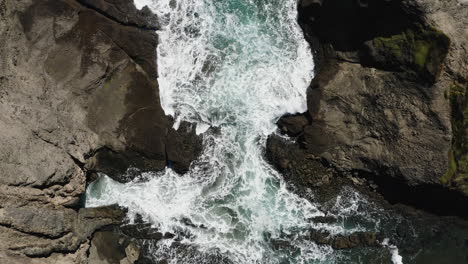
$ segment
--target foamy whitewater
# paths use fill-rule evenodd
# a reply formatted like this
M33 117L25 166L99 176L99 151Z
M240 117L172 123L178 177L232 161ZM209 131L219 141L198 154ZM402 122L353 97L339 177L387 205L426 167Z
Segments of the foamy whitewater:
M297 0L139 0L134 2L139 9L147 4L160 18L158 56L159 86L162 105L166 113L177 120L176 127L181 120L195 123L197 132L202 135L204 151L200 158L193 163L189 172L184 175L178 175L169 168L162 172L149 173L142 175L148 181L136 181L121 185L105 176L89 186L86 198L86 207L92 207L117 203L128 208L130 219L138 213L162 232L178 233L182 230L190 235L180 242L189 246L194 246L201 252L218 254L235 263L334 263L334 251L328 246L319 246L310 241L290 239L289 243L300 249L299 253L286 250L275 250L269 241L290 234L297 235L305 232L314 226L333 233L343 233L356 230L346 230L339 225L315 224L309 219L323 214L316 206L288 191L282 177L262 158L268 134L275 133L277 119L284 114L306 111L306 89L313 76L313 61L310 49L297 23ZM162 240L154 250L155 259L160 254L171 255L171 240ZM171 263L203 263L199 260L185 259L175 256ZM187 218L193 224L187 225Z

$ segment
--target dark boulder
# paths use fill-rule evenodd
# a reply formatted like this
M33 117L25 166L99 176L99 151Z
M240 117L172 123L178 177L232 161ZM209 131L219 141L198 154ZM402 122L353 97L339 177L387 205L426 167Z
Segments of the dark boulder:
M327 233L322 232L313 230L310 234L309 239L317 243L318 244L322 244L329 245L335 249L339 250L356 248L359 247L374 247L381 246L377 238L377 234L372 232L360 232L352 233L348 235L342 235L332 236Z
M199 156L202 150L202 141L200 137L196 135L194 125L186 122L182 122L177 130L171 128L167 136L166 142L166 146L167 158L169 167L173 168L176 172L181 173L185 173L189 169L191 162Z
M266 154L267 160L275 166L279 171L283 173L286 180L292 183L298 188L303 189L314 186L317 187L329 184L332 176L331 171L324 167L320 161L314 156L305 152L295 143L276 135L272 135L267 139Z
M280 129L282 133L286 134L292 137L296 137L300 135L303 131L306 126L310 124L309 117L308 119L307 112L306 114L288 115L286 115L282 117L278 120L277 124Z
M100 231L96 232L93 237L91 241L91 246L89 250L89 258L90 263L101 264L126 263L134 263L140 256L140 250L138 246L128 238L125 238L117 234L117 230L112 230Z
M459 48L467 45L468 38L461 22L468 13L454 0L442 3L435 1L373 1L301 0L299 6L299 22L314 52L316 75L308 91L308 114L313 119L299 134L298 147L307 155L313 156L323 164L345 174L351 173L357 177L371 178L378 185L377 189L393 202L410 204L436 213L466 215L461 207L467 201L458 194L466 189L463 173L466 150L461 143L465 137L460 125L460 116L465 90L451 87L463 87L468 73L465 66L468 56L466 50ZM284 173L285 161L277 158L273 161ZM441 195L437 198L429 193L435 192ZM289 158L287 163L292 164L295 159ZM390 195L399 193L399 199ZM449 96L452 92L463 95Z

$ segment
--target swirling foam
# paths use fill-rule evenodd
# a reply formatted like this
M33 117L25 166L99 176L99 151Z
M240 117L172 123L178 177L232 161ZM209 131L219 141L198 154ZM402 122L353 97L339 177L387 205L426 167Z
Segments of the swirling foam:
M135 5L140 8L147 4L158 16L160 20L158 55L158 77L162 105L166 113L177 119L197 123L197 133L203 133L204 152L186 175L177 175L169 168L162 172L142 175L150 181L120 184L104 176L88 188L86 205L90 207L115 203L129 208L129 216L139 213L165 233L183 229L187 230L193 235L181 242L195 246L202 251L217 250L235 263L279 263L286 260L290 263L306 263L329 260L333 251L328 246L318 246L311 242L290 240L290 244L302 251L299 255L274 251L264 236L275 238L295 232L305 232L315 225L307 219L324 214L312 204L288 191L280 175L265 162L262 157L267 136L276 130L275 122L282 114L306 111L306 89L313 76L313 62L311 52L296 21L297 13L296 0L136 0ZM189 219L196 226L206 227L197 228L184 225L182 219ZM337 227L321 224L320 228L334 230ZM170 250L162 244L154 252Z

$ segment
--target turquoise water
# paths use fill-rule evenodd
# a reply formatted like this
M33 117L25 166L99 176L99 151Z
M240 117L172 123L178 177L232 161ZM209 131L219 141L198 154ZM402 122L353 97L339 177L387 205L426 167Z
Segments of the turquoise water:
M198 251L222 255L233 263L334 263L337 255L330 247L294 238L306 235L312 227L335 234L363 230L359 225L346 227L336 224L317 224L310 221L313 217L325 215L314 204L291 193L280 175L263 158L267 136L275 132L277 119L284 114L306 111L306 89L313 76L313 61L310 49L297 23L296 0L148 0L136 2L137 7L147 4L159 16L162 28L159 32L158 71L162 106L168 115L172 115L176 120L193 122L203 138L204 151L200 158L192 164L190 171L184 175L178 175L168 168L164 171L142 175L146 180L120 184L105 176L88 188L86 204L91 207L116 203L129 208L129 217L140 214L161 231L176 233L182 230L191 234L180 242L185 245L195 246ZM285 235L296 251L276 250L270 242ZM163 240L154 249L153 256L171 255L171 240ZM351 210L359 198L353 198L350 203L339 210ZM172 263L188 263L176 257ZM187 226L184 219L189 219L193 226Z

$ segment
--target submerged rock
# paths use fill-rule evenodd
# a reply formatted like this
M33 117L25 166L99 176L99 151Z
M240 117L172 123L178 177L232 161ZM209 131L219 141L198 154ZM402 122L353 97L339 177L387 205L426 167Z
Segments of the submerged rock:
M355 233L348 235L343 235L337 236L332 239L331 246L336 249L349 249L357 247L368 246L373 246L371 247L380 246L378 239L377 241L377 236L375 233L369 232L357 232L359 233Z
M286 250L290 252L298 252L301 250L296 247L292 241L304 240L311 241L319 245L326 245L330 246L334 249L339 250L351 249L355 248L376 247L381 246L378 239L378 235L373 232L357 232L346 235L331 235L327 232L322 231L318 230L311 230L307 236L296 234L285 235L281 237L277 238L269 238L268 241L271 245L274 250Z

